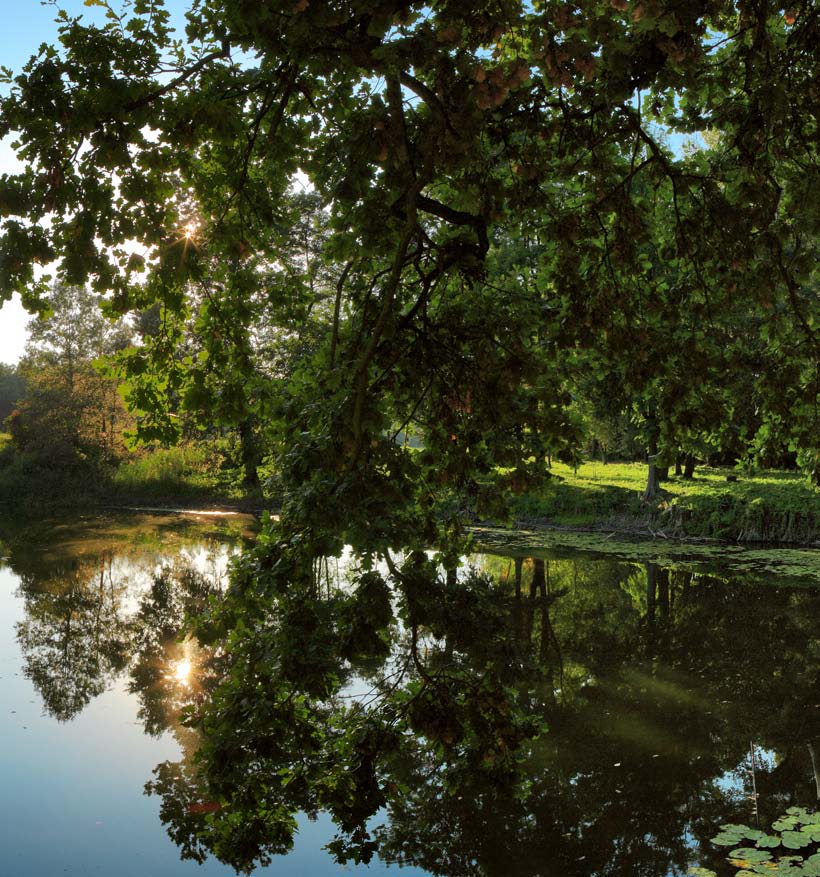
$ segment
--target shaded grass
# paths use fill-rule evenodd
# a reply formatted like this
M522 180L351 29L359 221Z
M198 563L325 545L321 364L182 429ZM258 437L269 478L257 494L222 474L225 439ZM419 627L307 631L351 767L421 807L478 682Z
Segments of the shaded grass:
M121 463L117 468L82 463L69 466L47 465L28 455L18 452L10 445L0 446L0 507L21 511L25 514L41 514L60 509L129 504L141 504L178 506L235 504L240 501L257 503L261 498L249 495L238 482L233 471L226 471L215 465L211 448L204 444L193 443L170 448L139 452Z
M27 514L37 514L56 507L77 507L97 503L101 497L102 482L97 472L90 469L70 469L62 467L41 465L27 456L9 452L0 459L0 506Z

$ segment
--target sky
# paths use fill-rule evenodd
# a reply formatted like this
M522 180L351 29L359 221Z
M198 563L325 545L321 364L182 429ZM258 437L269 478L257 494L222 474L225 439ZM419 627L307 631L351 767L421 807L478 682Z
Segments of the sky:
M0 63L17 73L43 42L52 43L56 41L58 33L54 19L56 12L54 5L46 5L37 0L0 0L0 19L2 23L0 30ZM15 295L11 301L4 303L0 309L0 362L11 364L16 363L23 353L27 335L25 326L30 318ZM59 4L71 16L82 15L85 20L101 22L103 16L101 9L85 6L84 0L60 0ZM13 136L0 141L0 174L14 172L18 166L10 145ZM180 24L184 23L182 13L188 5L187 0L166 0L166 7ZM111 0L115 9L119 6L119 0Z

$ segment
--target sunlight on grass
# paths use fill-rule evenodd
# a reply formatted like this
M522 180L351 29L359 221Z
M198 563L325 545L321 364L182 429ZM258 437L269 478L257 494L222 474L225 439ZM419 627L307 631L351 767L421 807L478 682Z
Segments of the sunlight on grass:
M216 488L205 446L191 444L164 449L160 448L125 461L113 475L113 486L124 493L134 492L141 495L164 496L206 496Z
M648 468L642 463L613 463L587 462L576 468L556 462L549 471L554 477L541 492L516 499L514 509L519 519L571 526L587 526L631 518L655 529L669 528L673 534L745 540L815 541L820 524L820 492L798 472L764 471L750 475L739 474L730 469L699 467L691 480L672 476L661 484L662 492L654 506L642 501ZM737 481L727 482L728 475L737 476Z

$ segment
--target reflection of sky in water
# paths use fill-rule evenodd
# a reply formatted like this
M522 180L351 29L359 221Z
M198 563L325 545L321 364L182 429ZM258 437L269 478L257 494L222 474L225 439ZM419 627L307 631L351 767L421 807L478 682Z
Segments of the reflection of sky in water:
M753 807L754 788L756 787L755 779L756 773L760 771L770 772L776 767L777 755L773 750L769 750L750 744L750 751L743 763L733 770L725 773L715 781L715 786L723 792L735 796L739 799L748 798L750 811ZM754 758L754 767L752 763L752 751Z
M71 721L60 723L45 714L40 696L22 672L22 657L15 633L16 624L26 618L17 576L0 564L0 826L0 877L53 877L64 874L134 877L173 877L234 874L233 870L211 859L203 865L179 860L179 850L167 836L159 818L159 799L144 796L143 787L157 763L180 758L179 746L169 732L156 739L146 736L137 717L137 698L126 691L126 680L122 677ZM330 875L352 871L336 865L322 847L335 834L329 819L323 816L313 823L302 817L293 853L256 872L289 875ZM114 558L110 568L113 581L125 585L121 606L124 616L133 614L159 560L154 555L142 565L133 559ZM187 557L201 573L223 575L228 563L228 550L214 552L203 547L185 550ZM370 874L399 872L378 862L367 869ZM421 873L416 869L402 869L402 874Z
M137 612L140 600L149 588L154 574L160 571L162 567L175 562L192 567L215 582L225 582L232 557L239 553L239 548L219 547L201 545L182 549L173 557L148 554L142 562L135 561L133 557L114 556L110 561L111 577L118 585L124 588L123 598L120 604L125 615L130 616Z

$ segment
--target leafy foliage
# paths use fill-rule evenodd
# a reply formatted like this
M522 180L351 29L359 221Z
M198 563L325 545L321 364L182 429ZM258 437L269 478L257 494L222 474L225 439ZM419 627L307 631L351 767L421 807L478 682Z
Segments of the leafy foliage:
M25 380L17 367L0 364L0 424L13 412L18 401L23 397L25 390Z
M45 302L49 310L29 323L30 337L19 373L26 378L26 391L9 418L9 428L16 447L37 464L72 469L100 469L119 460L125 452L124 432L131 420L117 391L116 382L100 373L95 366L103 356L130 344L131 332L123 321L111 322L101 313L98 299L82 289L56 283L48 292Z
M646 425L646 443L687 448L733 419L738 391L720 378L729 369L755 375L754 391L789 440L810 449L815 423L816 299L810 292L817 215L811 210L813 117L806 111L817 22L810 4L796 4L786 15L751 2L635 5L586 0L577 11L552 2L434 10L417 5L284 5L257 11L235 2L196 4L188 14L187 43L175 41L161 3L118 11L106 1L102 27L60 14L60 50L45 45L20 74L0 107L4 130L16 132L26 171L4 179L3 289L37 297L32 264L53 261L64 278L112 293L112 310L161 308L160 331L122 361L129 403L142 412L142 435L166 439L178 431L168 411L184 408L272 434L284 483L294 485L294 527L315 519L314 493L323 490L330 529L345 510L392 502L388 480L418 508L435 480L457 493L460 507L501 511L481 490L481 477L498 463L519 467L508 488L520 491L541 473L525 461L549 453L571 460L580 436L570 415L569 366L613 383ZM427 456L398 463L388 438L409 421L423 431ZM671 150L667 138L718 130L705 147ZM291 190L297 168L313 186L309 197ZM186 345L185 324L196 325L197 345Z

